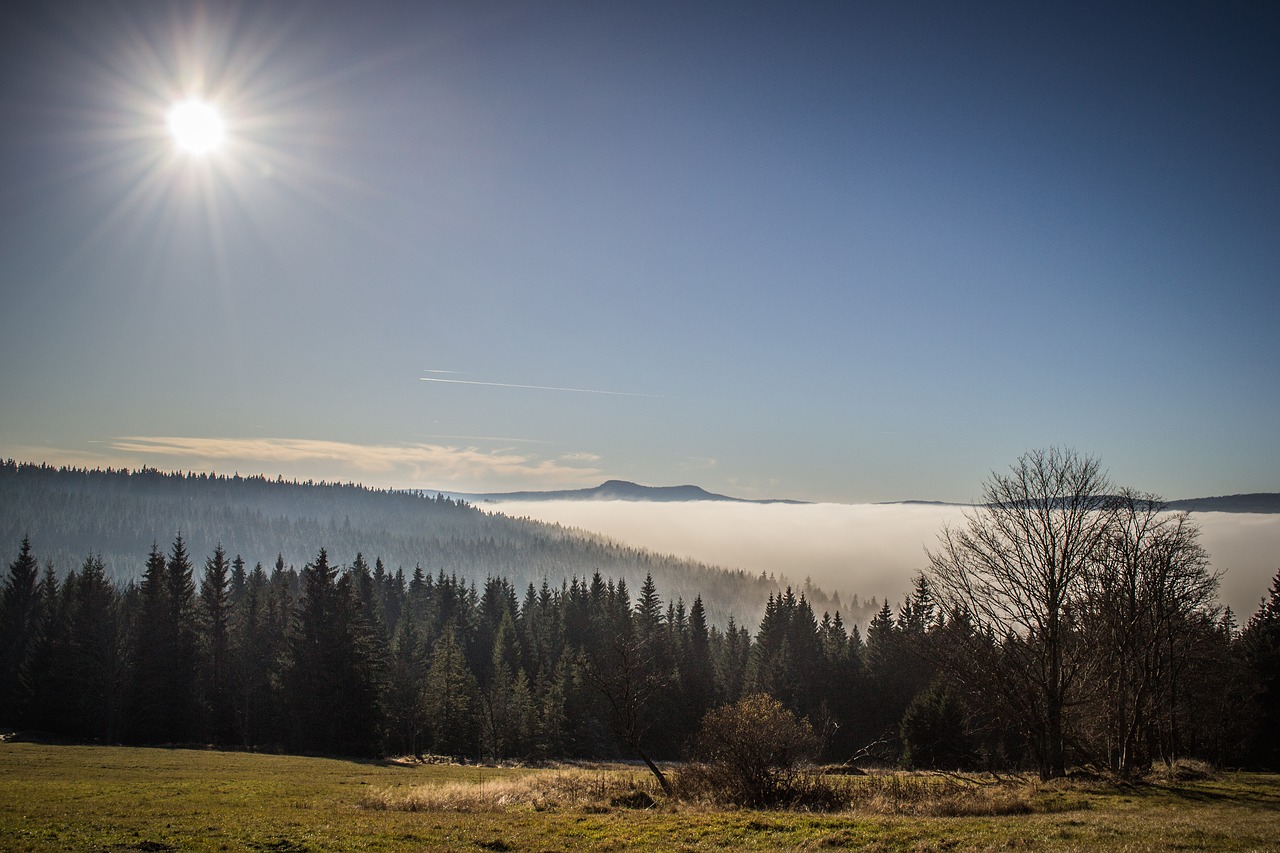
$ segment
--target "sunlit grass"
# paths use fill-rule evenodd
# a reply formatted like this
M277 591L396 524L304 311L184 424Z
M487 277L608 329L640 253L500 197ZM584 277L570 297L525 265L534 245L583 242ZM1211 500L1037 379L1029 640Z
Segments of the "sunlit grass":
M662 801L645 774L628 769L533 770L402 764L201 751L2 743L0 747L0 850L247 850L314 851L455 849L466 850L807 850L830 849L917 850L1051 849L1056 850L1277 849L1280 832L1280 776L1243 774L1130 786L1105 783L970 780L908 773L847 779L866 795L849 811L833 814L738 810ZM1002 797L1012 798L1012 813L972 815L971 810L1001 808Z

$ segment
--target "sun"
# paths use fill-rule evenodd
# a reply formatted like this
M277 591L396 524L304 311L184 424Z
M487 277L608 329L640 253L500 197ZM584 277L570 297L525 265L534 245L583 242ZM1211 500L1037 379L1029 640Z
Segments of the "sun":
M187 153L195 155L206 155L218 149L225 139L225 125L216 108L207 102L194 98L176 104L169 110L167 118L168 128L178 148Z

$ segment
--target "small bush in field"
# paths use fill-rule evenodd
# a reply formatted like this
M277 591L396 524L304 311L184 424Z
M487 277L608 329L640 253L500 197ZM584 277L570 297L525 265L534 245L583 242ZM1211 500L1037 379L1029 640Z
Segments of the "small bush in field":
M822 785L817 777L803 780L798 768L799 761L811 752L816 742L808 721L799 720L776 699L766 694L755 694L733 704L714 709L705 716L695 742L694 752L696 761L681 771L678 786L685 797L750 807L789 805L806 798L827 799L815 789Z

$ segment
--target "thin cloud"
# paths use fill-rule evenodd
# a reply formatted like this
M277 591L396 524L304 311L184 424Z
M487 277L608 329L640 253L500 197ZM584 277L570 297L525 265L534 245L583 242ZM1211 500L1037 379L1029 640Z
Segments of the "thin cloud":
M600 395L657 398L661 395L632 392L552 386L521 384L459 379L450 379L431 376L433 377L420 377L420 381L429 382L507 388L561 392L593 394Z
M560 461L508 449L484 450L476 447L429 444L369 445L316 439L147 436L127 436L111 441L112 449L123 452L185 460L184 466L196 461L288 465L303 463L312 471L317 464L327 466L325 478L363 477L387 486L428 487L446 483L473 491L526 485L551 481L559 485L581 485L599 476L600 471L594 467L570 465Z
M552 443L546 439L519 438L513 437L465 435L437 434L429 434L421 437L429 439L451 440L473 442L487 442L507 444L547 444Z
M9 446L0 453L0 457L8 457L20 462L44 463L50 465L83 468L130 468L136 466L136 460L124 455L93 450L86 451L60 448L25 445Z

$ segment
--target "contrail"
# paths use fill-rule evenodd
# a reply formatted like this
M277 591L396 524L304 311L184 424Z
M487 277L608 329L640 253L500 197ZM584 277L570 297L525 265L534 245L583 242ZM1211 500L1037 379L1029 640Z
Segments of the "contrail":
M420 377L421 381L454 384L463 384L494 387L510 388L607 395L657 398L659 395L628 392L549 386L545 386L456 379L449 379L434 377Z

